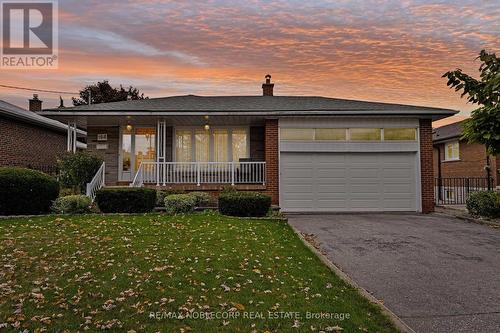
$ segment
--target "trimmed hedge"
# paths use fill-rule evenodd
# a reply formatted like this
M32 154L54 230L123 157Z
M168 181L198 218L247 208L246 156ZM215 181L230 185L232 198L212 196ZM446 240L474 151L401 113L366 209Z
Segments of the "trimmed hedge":
M196 200L194 196L189 194L175 194L165 197L165 204L166 210L168 214L181 214L190 213L194 211L196 203Z
M266 216L271 206L271 197L262 193L254 192L237 192L230 191L219 194L218 204L220 213L224 215L244 217L259 217Z
M500 191L493 192L491 191L482 191L470 194L470 195L466 202L466 207L470 214L474 216L479 216L492 218L496 218L500 217Z
M197 191L199 192L190 192L189 195L193 197L195 201L195 206L198 207L205 207L209 204L210 200L210 195L206 192L201 192Z
M8 167L0 168L0 215L31 215L45 213L49 212L53 200L57 198L59 194L59 184L55 179L48 175L38 171L22 168Z
M96 193L96 202L101 212L106 213L144 213L152 211L154 209L156 201L156 192L154 189L144 188L103 188Z
M164 206L165 198L170 195L177 194L185 194L186 192L182 190L170 189L168 190L157 190L157 199L156 204L159 208L159 206Z
M55 200L52 206L52 210L56 213L61 214L82 214L90 212L90 208L92 203L90 198L84 195L70 195L68 196L60 197Z

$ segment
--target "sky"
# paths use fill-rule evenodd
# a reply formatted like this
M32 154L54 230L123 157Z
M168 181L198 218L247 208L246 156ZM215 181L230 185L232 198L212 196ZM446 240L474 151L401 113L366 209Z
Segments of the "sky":
M476 76L480 63L475 59L481 49L500 53L500 2L474 0L414 1L410 0L318 1L275 0L271 1L225 1L85 0L59 0L59 68L55 70L0 70L0 83L42 89L74 91L97 81L109 80L112 85L136 86L149 97L193 94L200 95L262 95L261 85L266 74L270 73L275 84L275 95L310 95L450 108L461 111L460 116L466 116L475 108L446 86L446 80L440 76L448 70L459 68ZM26 108L31 92L0 88L0 98ZM59 104L59 95L39 93L45 107L53 107ZM64 95L67 106L72 95Z

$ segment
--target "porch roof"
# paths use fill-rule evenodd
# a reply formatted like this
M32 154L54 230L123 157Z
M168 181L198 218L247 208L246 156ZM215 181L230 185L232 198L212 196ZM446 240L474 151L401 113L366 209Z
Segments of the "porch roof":
M169 97L88 105L74 107L51 109L44 110L39 114L53 118L65 116L97 116L101 115L112 116L128 115L143 116L163 116L186 115L196 116L209 114L213 115L272 116L291 116L360 115L398 115L424 117L431 117L435 120L447 117L458 113L458 111L448 109L376 102L361 101L311 96L203 96L187 95Z

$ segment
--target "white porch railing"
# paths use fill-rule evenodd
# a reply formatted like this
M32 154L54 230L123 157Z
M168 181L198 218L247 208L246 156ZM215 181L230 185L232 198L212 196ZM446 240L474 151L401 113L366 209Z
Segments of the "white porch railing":
M136 187L140 187L146 184L164 185L171 184L194 184L198 185L205 184L265 184L266 180L266 162L142 162L130 186Z
M93 202L95 198L97 191L101 189L104 186L105 182L105 162L103 162L101 166L93 178L90 183L87 183L86 188L86 196L90 197L92 201Z

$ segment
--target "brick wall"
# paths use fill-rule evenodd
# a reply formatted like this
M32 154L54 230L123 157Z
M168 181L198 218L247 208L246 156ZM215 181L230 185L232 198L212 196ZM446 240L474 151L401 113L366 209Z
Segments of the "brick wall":
M420 148L421 170L421 184L422 206L422 213L430 213L434 211L434 185L433 162L432 128L432 124L430 119L420 119Z
M265 150L266 172L266 192L271 196L273 204L279 204L279 150L278 127L278 119L266 119L265 128Z
M87 127L87 151L103 158L106 164L105 180L107 185L117 185L118 179L119 148L119 127ZM107 141L97 141L97 134L107 134ZM97 143L102 144L107 144L108 146L106 150L97 149Z
M57 156L62 154L66 151L67 145L66 133L54 131L0 116L0 166L13 166L30 167L44 171L55 168L57 160Z
M463 141L460 141L459 146L459 161L445 161L445 155L446 143L434 144L434 153L433 157L434 161L434 176L438 178L439 162L441 162L441 177L445 178L450 177L460 177L483 178L487 178L487 173L485 169L487 162L487 154L484 146L479 144L469 144ZM490 163L491 169L490 176L494 178L496 183L498 180L498 174L496 170L498 166L495 157L490 156ZM438 158L438 147L440 151L440 155Z

